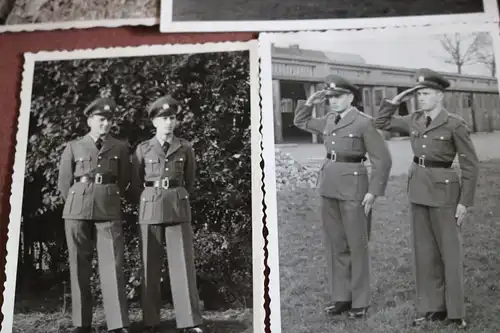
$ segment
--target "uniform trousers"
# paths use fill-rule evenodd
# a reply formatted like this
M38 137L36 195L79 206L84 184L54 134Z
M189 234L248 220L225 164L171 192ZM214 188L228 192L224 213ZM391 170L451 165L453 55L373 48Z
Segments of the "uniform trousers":
M166 241L166 245L169 273L177 326L179 328L195 327L202 324L202 318L199 297L197 289L193 242L193 229L190 223L174 224L140 224L142 262L143 260L142 275L142 288L141 297L144 323L148 326L157 326L160 322L160 311L162 306L161 297L161 271L164 261L163 257L164 251L163 242Z
M352 308L368 307L371 301L370 282L370 268L368 244L371 231L371 214L365 215L361 201L340 200L321 196L321 213L323 226L325 233L326 259L330 285L330 289L334 302L352 302Z
M415 204L411 204L412 243L414 255L414 264L417 300L416 305L419 312L447 311L449 319L459 319L465 317L463 269L463 256L462 241L460 229L456 224L455 207L432 207Z
M129 326L127 297L126 296L126 286L123 268L124 258L124 239L122 221L98 221L65 219L65 230L68 252L70 271L72 302L72 315L74 325L78 327L91 326L93 314L93 297L91 291L90 281L92 274L92 260L95 241L97 244L98 264L102 295L108 330L113 330Z

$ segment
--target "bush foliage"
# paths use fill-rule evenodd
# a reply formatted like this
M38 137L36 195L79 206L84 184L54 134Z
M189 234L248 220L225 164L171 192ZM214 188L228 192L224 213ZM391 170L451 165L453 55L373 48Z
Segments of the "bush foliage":
M44 276L50 273L53 279L68 279L68 268L62 216L62 202L56 187L60 156L67 142L87 133L88 129L82 110L98 96L113 98L119 104L112 132L116 137L128 141L132 152L140 142L151 138L154 133L150 122L146 118L146 107L159 96L169 93L182 102L177 135L191 141L196 153L198 172L192 203L195 234L196 264L198 271L200 295L207 308L224 306L229 304L243 306L251 304L251 223L250 106L249 61L248 52L212 53L39 62L35 64L25 179L22 232L23 240L19 262L19 277L22 282L34 274L42 274L40 263L45 264ZM127 274L129 298L136 299L139 291L139 275L140 261L136 228L137 204L124 199L125 213ZM33 255L36 244L43 244L44 254ZM167 282L165 288L167 296L169 287Z

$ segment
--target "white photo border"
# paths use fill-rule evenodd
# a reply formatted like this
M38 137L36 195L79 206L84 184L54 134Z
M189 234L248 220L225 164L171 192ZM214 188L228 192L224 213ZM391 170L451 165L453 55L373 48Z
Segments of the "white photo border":
M16 136L15 158L13 169L10 203L11 208L9 219L6 249L5 279L3 297L2 311L3 317L1 333L12 333L15 298L16 280L24 184L26 154L28 142L28 135L34 68L35 62L86 59L120 58L125 57L148 57L158 55L208 53L216 52L249 51L250 65L249 75L250 79L251 144L252 220L252 238L253 314L253 333L264 333L265 310L264 305L264 259L263 218L262 201L263 203L261 157L260 106L259 86L258 41L254 39L246 42L225 42L186 44L147 45L136 47L101 48L64 51L25 53L25 59L22 80L20 112L18 118L18 130Z
M432 25L469 24L473 24L494 23L499 21L499 8L496 0L483 0L484 12L478 13L411 16L378 17L372 18L346 18L340 19L336 18L326 19L297 20L293 19L289 20L259 20L237 21L173 21L173 2L183 0L161 0L160 11L160 31L169 33L188 32L223 32L227 31L236 32L262 32L285 31L318 30L356 29L361 28L404 27Z
M0 25L0 33L9 32L22 32L45 31L77 29L98 28L98 27L105 28L115 28L125 26L151 26L158 25L160 21L158 17L148 17L144 18L125 18L111 19L89 20L81 20L61 21L38 23L30 23L14 24Z
M377 38L392 38L423 35L436 35L448 33L463 33L488 32L492 35L495 60L500 64L500 28L498 24L492 23L459 25L418 27L394 28L354 31L301 32L295 33L261 33L259 38L260 71L262 126L263 158L265 162L264 171L264 181L266 213L266 226L268 230L267 245L268 256L267 265L270 270L268 291L271 301L270 318L269 318L273 333L281 332L280 279L278 231L277 196L276 183L275 162L274 124L273 113L272 68L271 43L284 41L294 43L298 40L322 40L347 42L366 39L373 40ZM500 81L500 74L497 70L496 79Z

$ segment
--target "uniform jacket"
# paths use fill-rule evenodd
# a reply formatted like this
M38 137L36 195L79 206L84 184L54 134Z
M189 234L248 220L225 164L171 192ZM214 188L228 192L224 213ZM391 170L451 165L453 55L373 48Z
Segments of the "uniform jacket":
M63 213L63 218L67 219L102 220L120 220L122 215L121 208L121 195L125 193L130 177L130 157L128 144L109 135L105 139L100 151L96 148L94 141L88 134L81 138L69 142L64 149L60 162L58 180L58 188L65 201ZM117 177L117 184L101 184L74 182L76 177L87 175L93 176L98 173Z
M139 215L139 223L150 224L191 222L191 211L189 195L193 191L196 168L194 150L189 142L174 136L166 155L160 143L155 137L139 144L133 157L133 176L132 183L136 196L140 200ZM167 189L150 187L144 187L144 182L161 180L167 177L170 180L179 181L181 186Z
M369 178L366 166L362 163L347 163L335 162L325 157L318 179L320 195L341 200L362 200L367 192L377 196L384 196L392 164L391 155L383 138L374 126L370 117L352 107L344 117L335 125L335 115L331 113L319 118L312 118L311 114L314 106L298 105L295 115L294 124L299 128L312 133L323 135L324 143L327 153L332 152L339 154L351 156L364 156L368 153L371 163L371 174Z
M378 129L409 134L411 145L414 155L418 157L422 156L431 161L453 161L457 154L461 172L460 178L453 168L436 168L422 167L414 163L410 166L408 183L409 202L434 207L455 206L459 203L465 206L473 205L478 173L479 162L470 135L469 129L465 121L457 115L442 110L426 129L425 124L425 115L423 111L417 111L409 115L399 117L393 116L399 106L393 104L388 100L384 100L375 122Z

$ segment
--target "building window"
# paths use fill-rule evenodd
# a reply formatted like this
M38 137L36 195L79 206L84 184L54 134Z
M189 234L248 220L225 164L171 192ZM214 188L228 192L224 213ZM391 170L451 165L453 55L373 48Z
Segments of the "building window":
M364 96L363 97L363 102L364 106L369 107L371 107L371 96L369 88L365 88L363 92Z
M384 93L383 89L375 89L374 92L374 103L376 107L380 106L384 97Z
M462 96L462 102L463 108L471 108L472 106L472 94L468 93L464 93Z

